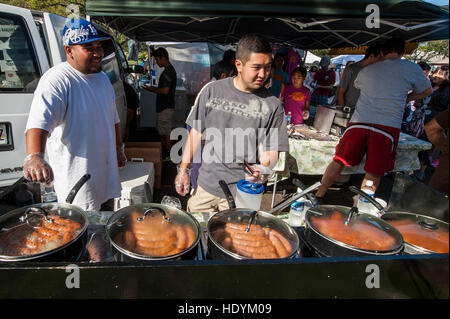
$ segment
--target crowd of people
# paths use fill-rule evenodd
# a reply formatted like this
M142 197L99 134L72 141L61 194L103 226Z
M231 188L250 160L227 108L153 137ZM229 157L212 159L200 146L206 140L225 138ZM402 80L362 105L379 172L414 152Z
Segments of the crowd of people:
M365 180L372 180L377 188L382 177L393 169L400 131L405 130L419 137L428 139L440 153L438 166L435 162L435 150L421 155L423 166L436 165L436 171L429 184L448 195L448 117L448 66L431 72L429 65L414 63L404 59L405 44L402 40L393 38L380 45L373 45L368 48L363 60L348 66L340 77L333 68L327 55L308 70L296 62L286 69L283 55L276 55L272 60L272 45L259 35L249 34L239 40L236 51L228 50L221 61L214 66L212 80L204 86L198 94L186 122L190 129L175 181L175 188L180 195L185 196L193 186L187 209L191 211L211 212L227 208L228 204L218 182L222 180L231 184L244 177L251 182L264 182L277 162L279 153L289 151L285 114L291 113L291 124L301 124L313 118L316 106L327 105L336 86L336 104L352 107L353 116L336 149L336 153L324 175L316 196L322 200L331 184L336 180L344 166L358 165L366 155ZM70 36L79 32L76 26L65 26L63 38L67 61L52 68L44 74L35 92L26 129L26 142L27 156L24 167L24 174L28 179L47 183L53 181L59 199L64 199L71 188L83 174L89 173L93 176L82 188L74 203L86 210L112 210L113 198L120 197L120 182L118 168L125 165L126 161L115 102L114 90L108 78L101 70L103 51L101 43L105 38L99 36L93 25L84 20L79 24L90 32L83 38ZM172 65L167 50L160 48L151 53L159 66L164 68L156 88L149 85L146 89L157 94L157 127L165 151L170 151L171 143L169 138L175 105L176 71ZM252 136L258 148L243 148L243 152L229 152L227 139L221 143L207 138L210 131L226 137L229 128L244 131L252 128L256 133ZM255 159L251 164L252 172L246 176L242 164L250 158ZM207 161L194 162L197 153L209 156ZM138 107L139 101L134 98L130 106L132 113ZM290 52L292 61L299 61L298 53ZM134 94L126 87L129 97Z

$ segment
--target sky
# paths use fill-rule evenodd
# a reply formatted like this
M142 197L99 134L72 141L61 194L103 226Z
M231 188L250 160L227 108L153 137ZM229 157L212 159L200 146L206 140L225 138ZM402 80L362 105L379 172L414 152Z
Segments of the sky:
M441 6L444 5L449 5L449 1L447 0L425 0L425 2L427 2L437 5Z

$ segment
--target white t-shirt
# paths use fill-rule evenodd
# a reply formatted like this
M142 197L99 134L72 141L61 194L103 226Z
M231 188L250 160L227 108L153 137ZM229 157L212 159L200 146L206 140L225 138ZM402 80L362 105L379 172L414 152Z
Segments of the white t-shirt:
M397 128L401 127L402 120L408 92L421 93L431 86L430 82L418 65L405 59L388 59L383 61L370 65L362 69L358 74L354 82L355 88L360 89L360 95L356 105L355 111L350 122L369 123L383 125Z
M91 74L83 74L74 68L67 62L63 62L47 71L42 77L34 94L26 129L37 128L45 130L50 133L46 146L46 153L55 178L54 185L59 202L64 202L70 190L84 174L89 173L92 177L80 190L72 203L86 210L99 210L101 204L111 198L119 197L121 190L117 161L115 135L115 124L120 122L115 104L115 97L114 90L107 76L102 72Z

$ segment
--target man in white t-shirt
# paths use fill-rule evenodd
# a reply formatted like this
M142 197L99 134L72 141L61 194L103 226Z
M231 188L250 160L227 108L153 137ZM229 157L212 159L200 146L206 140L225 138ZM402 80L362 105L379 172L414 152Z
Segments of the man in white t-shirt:
M25 177L30 180L49 183L54 180L54 185L59 202L63 202L72 188L84 174L90 174L91 178L79 191L73 203L86 210L113 210L113 198L120 196L121 189L118 166L124 166L126 161L120 136L118 115L115 104L114 90L106 74L101 71L101 64L104 53L100 42L109 38L100 36L92 24L85 20L80 19L66 25L63 31L63 40L67 61L53 67L43 75L35 91L26 128L26 141L27 157L23 168Z

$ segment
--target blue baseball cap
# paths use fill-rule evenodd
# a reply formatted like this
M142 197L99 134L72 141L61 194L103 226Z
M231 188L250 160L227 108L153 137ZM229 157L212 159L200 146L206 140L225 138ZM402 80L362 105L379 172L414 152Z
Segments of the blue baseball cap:
M88 43L93 41L109 39L111 37L103 37L99 35L96 29L93 24L86 20L82 19L74 19L67 23L64 28L62 33L63 41L63 45L72 45Z

